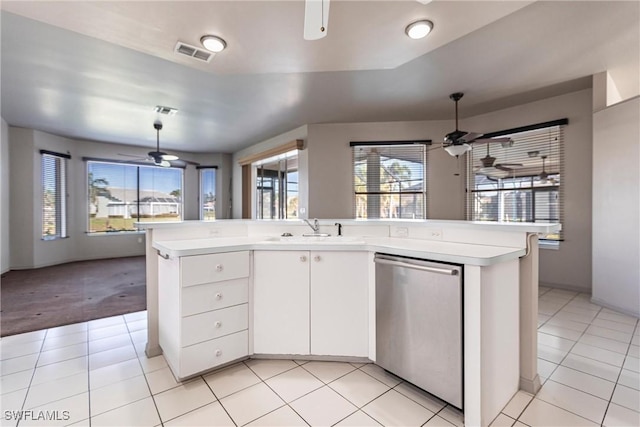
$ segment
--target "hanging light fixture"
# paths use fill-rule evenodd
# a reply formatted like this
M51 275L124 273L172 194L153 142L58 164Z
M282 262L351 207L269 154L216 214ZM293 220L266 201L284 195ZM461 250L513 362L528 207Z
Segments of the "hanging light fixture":
M461 144L450 145L444 148L445 151L452 156L456 156L457 157L465 153L473 148L468 144L465 143Z

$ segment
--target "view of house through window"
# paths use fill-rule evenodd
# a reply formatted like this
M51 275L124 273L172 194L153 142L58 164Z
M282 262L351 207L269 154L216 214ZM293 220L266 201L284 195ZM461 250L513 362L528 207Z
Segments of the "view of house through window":
M47 240L67 237L67 202L66 198L67 188L67 155L58 155L54 153L50 153L42 152L41 167L42 165L42 239Z
M199 168L200 174L200 220L216 220L216 168L211 167L203 168Z
M562 186L562 175L564 160L562 126L552 126L503 136L511 137L512 143L475 144L468 156L468 175L467 208L469 220L478 221L532 222L553 223L562 222L563 215ZM543 237L548 240L561 240L561 233L555 233Z
M424 219L426 215L426 143L419 141L415 142L383 143L362 143L352 142L354 203L354 218L359 219L387 218L410 219Z
M135 231L134 223L138 221L180 221L182 217L183 169L96 161L87 161L88 181L88 201L89 207L88 229L89 233L100 232L112 232Z
M256 176L256 219L285 219L298 218L298 150L294 150L287 153L259 161L254 164Z

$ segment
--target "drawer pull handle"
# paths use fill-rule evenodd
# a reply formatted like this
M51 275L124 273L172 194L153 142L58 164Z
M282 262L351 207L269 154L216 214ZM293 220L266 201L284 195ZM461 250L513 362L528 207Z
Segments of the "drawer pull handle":
M314 261L318 262L321 261L321 257L318 255L317 254L314 258Z
M220 350L216 350L215 352L215 356L218 357L220 357L222 355L222 351Z
M307 261L307 257L305 256L300 256L300 260L301 262L305 262Z
M222 325L221 321L216 321L214 324L215 328L220 328Z
M223 297L222 293L216 293L215 295L215 299L217 300L221 300Z
M222 264L218 264L217 266L216 264L215 270L218 272L222 272L223 270L223 266Z

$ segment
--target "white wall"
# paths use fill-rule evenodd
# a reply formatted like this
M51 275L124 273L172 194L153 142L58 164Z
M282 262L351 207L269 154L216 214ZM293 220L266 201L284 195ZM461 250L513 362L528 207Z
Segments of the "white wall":
M0 250L0 273L4 273L10 269L10 235L9 216L10 212L9 207L10 196L9 163L9 128L5 120L0 118L1 122L0 147L0 241L1 245Z
M389 122L309 125L309 134L307 143L309 176L309 217L326 218L353 218L353 177L351 141L393 141L430 139L435 142L440 142L446 133L452 131L453 121L416 121L412 122ZM431 150L429 154L429 166L427 172L428 211L426 216L430 219L464 219L464 187L463 174L455 176L457 160L442 150Z
M80 260L140 255L144 254L144 234L122 234L90 235L86 234L88 218L86 164L82 158L122 159L119 153L145 156L145 148L70 139L30 129L9 127L10 165L18 165L9 168L11 181L10 194L10 227L12 231L10 245L10 268L15 269L33 268ZM68 163L68 224L69 238L43 242L40 235L41 223L41 157L39 153L41 149L71 154L72 158ZM183 159L197 161L204 165L218 165L220 199L228 200L228 183L230 172L227 161L230 155L218 154L198 154L175 152ZM198 196L199 190L198 173L194 166L188 166L184 175L184 219L198 219Z
M636 97L596 112L593 116L593 221L592 225L593 241L593 301L640 317L640 97Z

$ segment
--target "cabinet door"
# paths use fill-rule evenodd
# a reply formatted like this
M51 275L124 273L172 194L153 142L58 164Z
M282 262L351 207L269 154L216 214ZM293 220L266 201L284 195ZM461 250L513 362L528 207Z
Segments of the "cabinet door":
M254 251L254 319L253 323L254 341L254 354L289 354L302 355L309 354L309 251Z
M368 256L366 252L333 252L311 251L311 354L320 355L353 356L368 357Z

